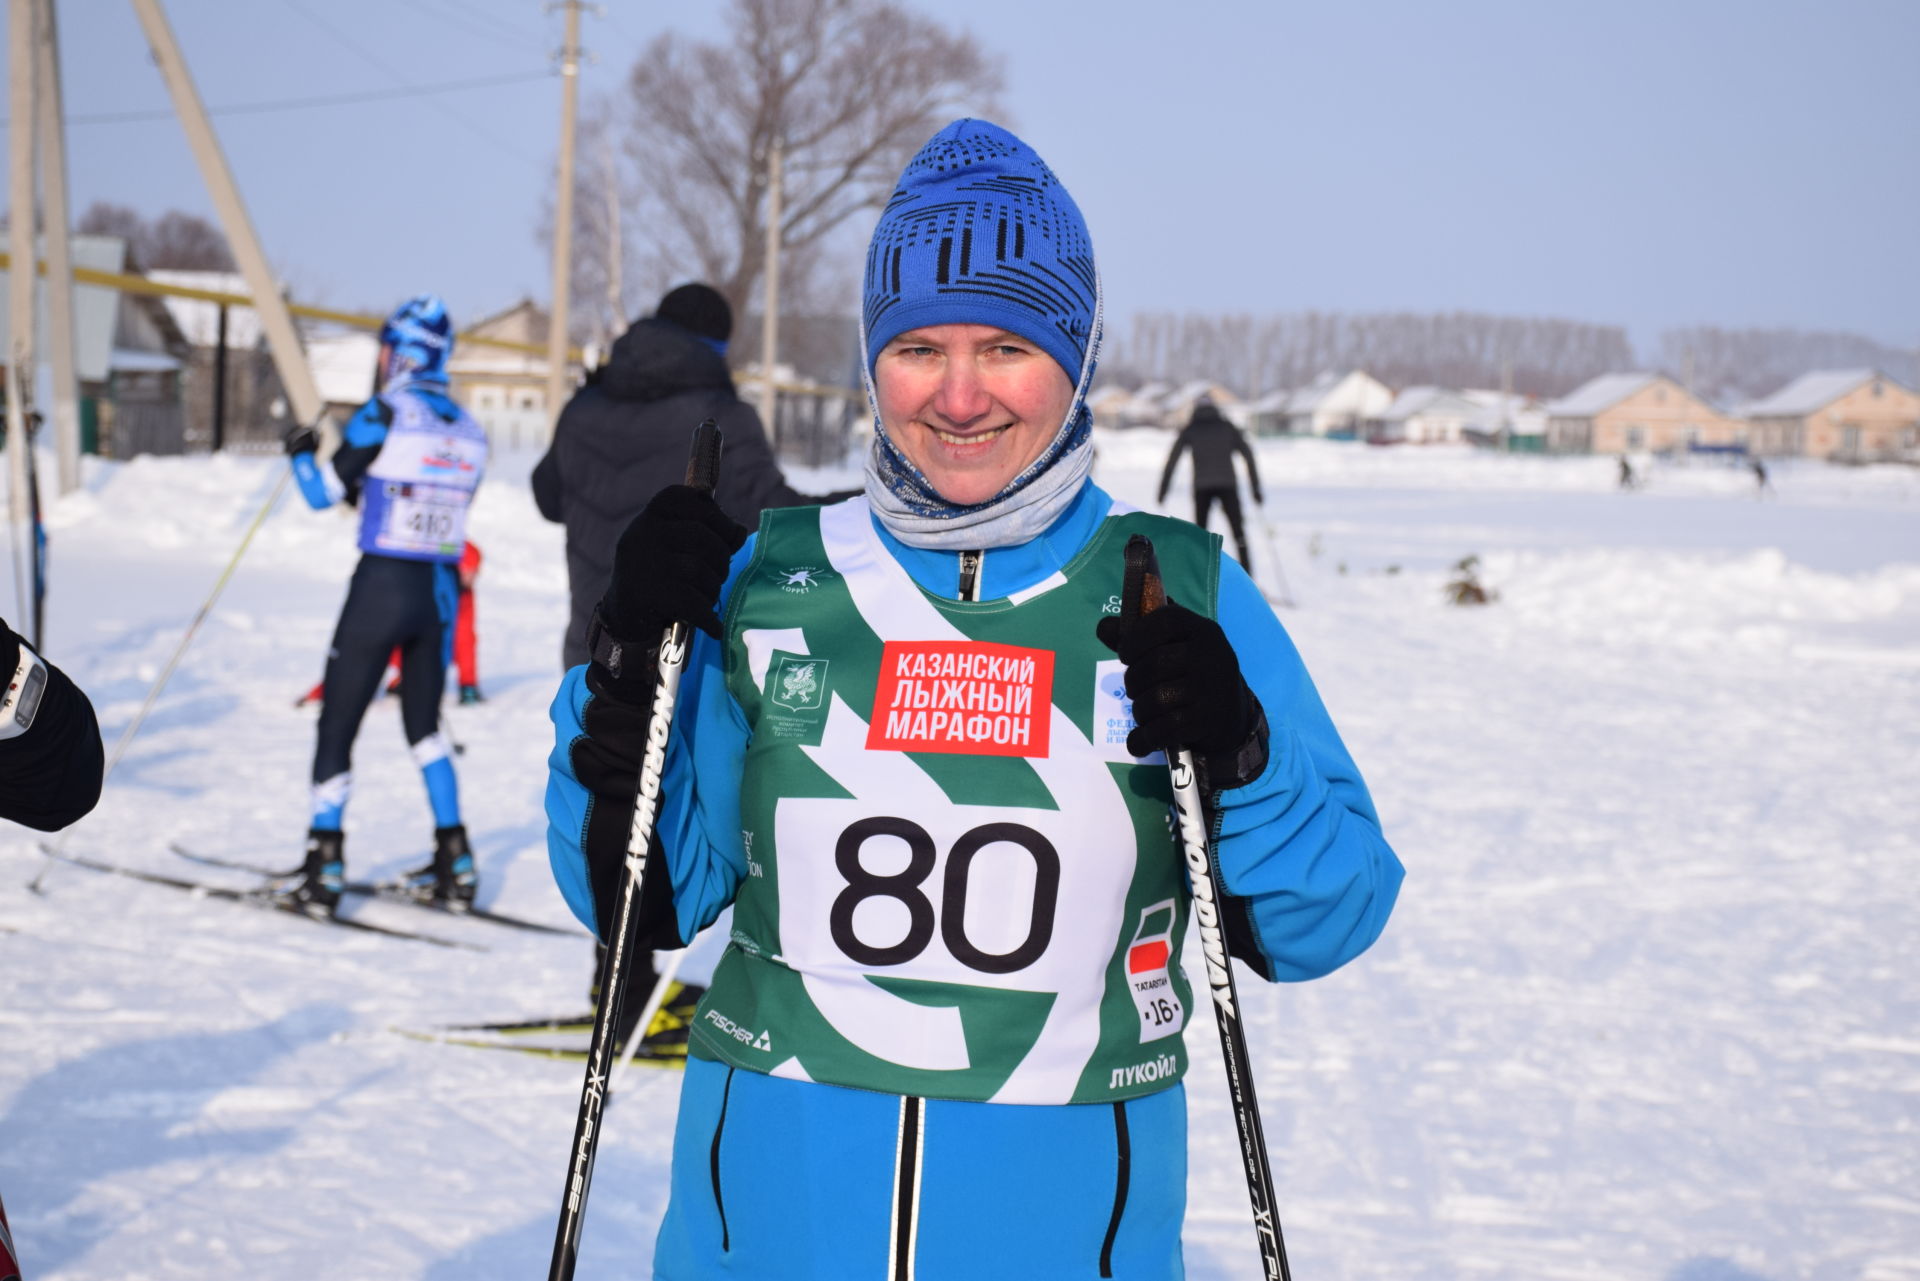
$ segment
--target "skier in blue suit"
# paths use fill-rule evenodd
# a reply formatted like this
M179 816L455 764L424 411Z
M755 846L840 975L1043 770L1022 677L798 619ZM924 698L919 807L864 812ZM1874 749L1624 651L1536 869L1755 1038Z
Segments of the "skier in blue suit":
M421 770L434 820L433 861L408 876L409 886L422 897L453 907L472 903L477 882L447 737L439 731L439 712L459 591L457 569L465 543L468 508L488 462L488 442L483 428L447 395L447 363L453 348L453 328L441 299L421 294L397 307L381 329L377 392L347 421L339 448L324 467L316 458L319 436L309 427L293 429L285 442L301 494L316 511L343 500L360 506L358 544L362 552L328 652L312 774L310 826L302 875L289 892L294 901L314 913L334 913L344 884L343 817L352 788L351 747L394 648L402 650L401 715L411 754Z
M1363 952L1383 929L1403 876L1360 777L1280 622L1214 534L1120 505L1091 482L1091 419L1084 402L1099 347L1100 289L1085 221L1056 176L1024 142L990 123L961 119L938 133L909 164L872 237L864 284L865 359L877 429L863 496L829 506L768 511L751 537L698 490L665 489L620 537L585 665L569 672L556 698L547 805L554 875L577 916L603 936L609 925L644 748L660 632L674 618L699 627L677 703L639 917L648 942L672 947L734 906L731 940L693 1022L655 1278L914 1279L1180 1278L1187 1152L1184 1030L1199 1001L1179 965L1189 889L1168 825L1168 748L1192 749L1216 812L1229 946L1263 978L1296 982L1325 974ZM1118 619L1123 544L1140 531L1152 536L1173 603L1139 621Z

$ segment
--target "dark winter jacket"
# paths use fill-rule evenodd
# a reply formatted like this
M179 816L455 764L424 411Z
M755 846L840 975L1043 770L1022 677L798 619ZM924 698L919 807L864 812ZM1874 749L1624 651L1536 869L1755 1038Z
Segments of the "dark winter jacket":
M613 346L607 363L569 401L558 420L552 444L532 475L533 494L542 516L565 525L572 612L562 647L567 668L587 661L586 634L594 608L609 584L615 543L628 524L661 488L683 482L692 430L705 418L714 417L723 435L724 451L716 497L727 514L752 529L762 509L816 501L786 485L754 409L738 399L725 358L692 334L670 322L650 318L637 321Z
M1160 481L1157 501L1164 502L1177 463L1183 452L1191 452L1193 461L1193 491L1235 491L1238 485L1232 456L1238 452L1245 460L1252 492L1255 502L1264 502L1255 456L1241 431L1225 418L1211 404L1202 404L1195 409L1188 425L1182 430L1169 456Z

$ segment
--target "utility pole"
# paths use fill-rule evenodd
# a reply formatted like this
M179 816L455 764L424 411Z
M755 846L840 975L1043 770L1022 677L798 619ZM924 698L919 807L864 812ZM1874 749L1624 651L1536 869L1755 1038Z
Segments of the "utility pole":
M215 206L216 213L242 271L269 344L271 354L297 421L306 425L319 425L324 407L284 297L274 278L263 250L159 0L131 0ZM322 429L332 434L330 421Z
M21 564L19 555L35 556L30 518L28 407L35 377L34 342L36 314L37 253L35 243L35 102L34 81L36 0L9 0L9 140L10 152L9 195L9 333L6 440L10 477L10 499L19 626L30 628L29 584L33 577L30 564Z
M568 321L570 313L570 282L576 121L580 58L579 36L581 0L561 0L558 6L565 11L565 40L561 56L563 83L562 122L552 264L552 301L548 337L546 398L551 431L563 407L567 382Z
M780 253L782 236L783 172L783 142L777 138L772 141L767 152L769 196L764 273L764 305L761 361L762 377L762 417L771 442L777 452L780 443L777 416L777 394L775 382L779 304Z
M623 237L618 180L611 133L603 133L603 166L608 234L608 267L607 304L610 321L607 336L607 349L625 329L623 265Z
M64 495L78 487L81 443L78 384L74 360L73 281L69 239L70 229L63 119L63 100L58 59L58 40L54 0L36 0L39 11L37 54L39 138L43 183L43 226L46 245L48 314L58 491Z

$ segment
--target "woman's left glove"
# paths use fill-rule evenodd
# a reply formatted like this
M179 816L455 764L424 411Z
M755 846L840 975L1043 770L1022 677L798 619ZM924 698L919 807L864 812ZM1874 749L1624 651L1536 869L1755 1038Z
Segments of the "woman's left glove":
M1267 757L1267 725L1261 707L1242 676L1235 652L1218 622L1168 601L1163 607L1139 619L1102 618L1095 635L1125 663L1125 686L1137 724L1126 741L1129 753L1142 757L1156 750L1192 750L1208 790L1223 790L1247 785L1263 771Z

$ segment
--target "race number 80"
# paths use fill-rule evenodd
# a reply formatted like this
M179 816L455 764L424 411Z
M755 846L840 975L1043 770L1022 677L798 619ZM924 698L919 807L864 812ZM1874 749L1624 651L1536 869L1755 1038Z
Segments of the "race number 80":
M1028 967L1045 953L1053 932L1061 872L1058 853L1042 833L1018 823L991 823L972 828L957 839L948 854L942 886L939 931L950 954L964 966L983 973L1008 974ZM831 937L842 953L859 964L877 967L899 965L917 958L933 940L936 908L922 888L938 862L934 840L919 824L905 818L878 816L857 821L844 830L835 845L835 865L848 884L832 904L829 919ZM1005 953L987 953L966 936L966 907L973 861L984 848L995 843L1010 843L1026 851L1035 864L1035 883L1027 934L1019 945ZM898 943L879 947L859 939L853 925L857 906L871 898L892 898L904 904L910 917L907 933ZM888 876L869 871L862 862L863 847L874 837L894 837L906 843L910 855L905 870Z

